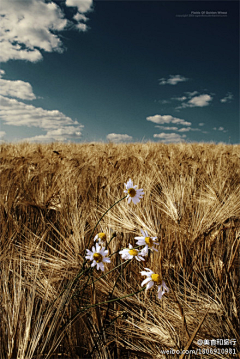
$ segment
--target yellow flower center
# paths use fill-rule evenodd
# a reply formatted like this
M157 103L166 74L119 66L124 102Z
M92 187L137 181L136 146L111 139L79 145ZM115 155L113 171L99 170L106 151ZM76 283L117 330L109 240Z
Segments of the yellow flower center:
M148 246L151 247L153 246L153 241L151 237L145 237L145 241Z
M103 257L102 256L100 253L94 253L93 256L94 260L98 263L102 262Z
M106 234L104 233L98 233L98 237L102 240L106 240Z
M158 284L161 282L161 279L159 274L152 274L151 276L152 280Z
M130 188L129 190L128 188L128 192L130 196L131 197L135 197L136 193L136 190L134 188Z
M139 253L138 252L136 249L131 249L130 251L129 249L129 254L135 256Z

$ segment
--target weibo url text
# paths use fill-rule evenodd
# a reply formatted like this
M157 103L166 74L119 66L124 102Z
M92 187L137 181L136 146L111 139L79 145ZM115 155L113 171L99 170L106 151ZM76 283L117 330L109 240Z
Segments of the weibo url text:
M221 355L227 354L231 354L235 355L237 354L236 349L232 348L218 348L214 349L210 348L211 349L197 348L199 349L191 350L177 350L173 349L167 350L161 350L160 353L163 354L191 354L195 355L214 354L223 354Z

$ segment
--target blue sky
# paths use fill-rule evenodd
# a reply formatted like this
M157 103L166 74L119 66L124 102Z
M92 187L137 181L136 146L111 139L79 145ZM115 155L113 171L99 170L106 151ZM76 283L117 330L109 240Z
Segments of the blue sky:
M0 9L2 33L0 58L1 62L0 92L1 96L0 121L0 139L6 142L28 141L42 143L58 141L78 143L96 141L130 142L149 141L168 143L185 142L222 142L235 144L240 142L239 103L239 1L113 1L67 0L52 1L36 0L2 0Z

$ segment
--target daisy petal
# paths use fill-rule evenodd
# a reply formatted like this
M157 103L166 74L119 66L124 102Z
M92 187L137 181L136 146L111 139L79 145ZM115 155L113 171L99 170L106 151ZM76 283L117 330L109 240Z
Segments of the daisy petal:
M149 277L145 279L141 284L141 286L143 286L147 283L151 281L151 277Z
M99 266L102 271L104 271L104 266L102 262L101 263L100 261Z
M161 300L164 293L163 293L161 289L159 292L158 290L158 298Z
M167 287L165 282L163 280L162 285L165 290L165 291L169 292L169 288Z
M152 280L147 284L146 289L146 290L150 289L154 284L154 282Z

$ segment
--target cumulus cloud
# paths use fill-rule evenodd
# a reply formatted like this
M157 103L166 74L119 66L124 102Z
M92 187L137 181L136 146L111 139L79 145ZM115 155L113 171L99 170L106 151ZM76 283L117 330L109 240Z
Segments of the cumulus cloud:
M89 12L87 11L91 10L92 2L92 0L66 0L66 6L73 7L77 7L78 11L78 12L82 13Z
M170 75L169 79L167 79L163 78L159 79L159 84L162 85L170 84L171 85L175 85L180 82L183 82L188 81L188 78L183 77L185 76L177 75Z
M173 142L178 142L182 141L186 138L186 134L181 134L179 133L194 131L198 131L204 133L208 133L198 128L192 128L191 126L191 122L188 122L182 119L176 118L170 115L154 115L156 116L151 116L147 117L147 120L162 125L156 125L155 127L165 131L175 131L178 133L167 133L163 132L159 134L154 134L153 136L154 138L158 138L162 140L162 142L168 143ZM164 124L169 124L169 125L173 124L182 126L189 126L180 128L176 126L164 126Z
M18 126L37 127L42 130L46 130L46 134L23 139L23 141L34 142L46 142L74 140L81 138L82 134L82 130L84 126L68 117L58 110L48 111L40 107L36 107L32 105L28 105L15 99L11 99L0 95L1 106L0 111L0 116L6 125ZM1 131L4 136L5 132Z
M195 96L191 98L188 102L183 102L181 105L181 106L176 107L176 109L180 109L190 107L203 107L208 106L213 99L213 97L207 94L203 94L201 95Z
M68 117L61 112L57 110L50 111L39 107L36 107L32 105L28 105L15 99L11 99L1 96L0 97L1 105L0 112L0 116L4 122L8 125L21 126L34 127L38 127L43 129L56 130L65 126L72 126L76 125L77 133L79 130L79 126L82 127L84 126L79 124L77 121L73 121L70 117Z
M176 118L170 115L158 115L157 113L157 115L146 117L147 121L150 121L159 124L168 124L172 123L175 124L179 124L189 126L191 126L191 122L188 122L182 119Z
M213 99L213 98L211 95L207 94L199 94L198 91L194 91L190 92L186 92L185 91L184 96L178 97L174 97L170 99L173 101L179 101L183 103L179 106L174 109L177 110L189 107L203 107L208 106Z
M81 132L83 125L80 125L75 127L71 126L59 128L55 130L50 130L44 135L40 135L29 138L25 138L20 141L35 142L52 142L59 141L63 142L78 139L82 136L82 132Z
M180 142L184 141L184 138L186 138L186 135L181 135L174 133L162 133L158 134L154 134L153 137L162 140L159 142L168 143L173 143Z
M9 97L14 97L25 100L34 100L36 97L33 92L30 84L21 80L15 81L5 80L1 78L5 74L4 70L0 70L0 101L1 105L0 110L0 116L3 122L7 125L19 126L36 127L47 131L46 135L35 136L35 137L24 139L30 142L34 142L65 141L69 139L76 139L82 137L82 129L84 126L73 120L57 110L45 110L42 108L33 106ZM2 136L7 134L3 131L1 131Z
M206 94L204 94L202 95L193 97L188 103L190 106L191 107L203 107L208 106L210 101L213 99L210 95Z
M59 32L69 28L81 31L86 31L87 27L85 23L88 19L85 14L90 11L94 0L67 0L63 5L74 8L72 19L66 16L61 5L65 1L59 2L41 0L2 0L0 7L1 28L0 39L1 46L0 61L5 63L9 60L24 60L35 62L42 59L42 52L63 52L63 45L58 34ZM58 110L49 111L32 105L28 105L13 98L24 100L32 100L36 99L30 83L19 80L13 81L2 79L2 77L5 73L4 70L0 70L0 94L1 104L0 115L5 124L17 126L37 127L47 131L45 135L36 136L26 140L33 141L40 141L59 140L64 141L70 138L77 138L81 136L81 131L84 126L73 120Z
M11 97L13 97L25 100L31 100L36 99L36 97L33 92L31 84L20 80L14 81L7 80L0 78L0 95ZM5 73L2 69L1 71L1 75L4 75Z
M220 100L220 102L224 103L228 102L232 102L231 101L233 98L233 94L230 92L228 92L225 97Z
M126 134L119 134L111 133L106 136L106 138L110 141L114 142L118 142L131 141L132 140L132 136L130 136Z
M204 126L204 123L200 123L197 125L201 126Z
M1 33L0 38L1 46L0 61L5 62L11 59L20 60L27 60L33 62L41 60L42 58L41 50L48 52L54 52L52 51L63 52L62 42L56 33L63 30L69 25L73 26L73 22L65 18L65 15L57 4L53 2L46 2L42 0L14 1L16 0L1 0L0 16L1 18ZM80 30L86 31L86 25L81 21L86 21L85 17L80 17L81 14L90 10L92 4L92 0L66 0L66 6L75 6L80 14L74 18L77 23L75 27Z

